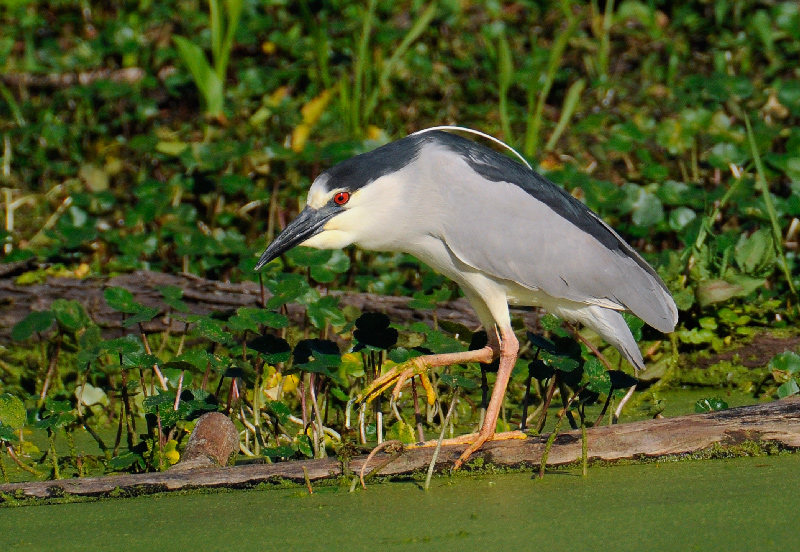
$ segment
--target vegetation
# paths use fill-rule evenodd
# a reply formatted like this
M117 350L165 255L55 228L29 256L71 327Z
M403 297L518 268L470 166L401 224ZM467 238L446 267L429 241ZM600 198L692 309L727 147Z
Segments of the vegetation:
M488 367L454 366L432 379L438 397L432 406L406 393L396 405L381 403L346 430L347 403L383 369L425 351L462 351L482 337L458 325L393 327L385 317L340 308L332 288L410 296L416 309L429 309L459 294L455 286L408 255L295 249L257 274L252 270L263 247L298 210L315 175L337 162L418 129L449 122L480 129L514 145L552 179L601 215L655 265L675 296L682 320L671 341L628 319L650 362L668 368L663 384L679 382L679 355L725 350L768 328L794 329L798 318L800 185L800 11L796 2L704 1L675 4L664 2L379 2L231 0L103 3L5 0L0 11L0 126L4 212L2 266L34 257L38 268L15 276L18 284L38 282L50 274L88 279L141 269L190 273L212 279L260 281L273 294L262 309L246 308L204 316L188 315L179 288L164 288L162 309L144 307L125 289L108 287L104 299L125 320L126 336L109 339L75 301L59 300L19 322L0 349L0 462L4 477L82 475L99 471L164 469L176 461L195 417L219 408L240 423L243 454L270 460L350 453L352 444L389 436L407 441L477 424ZM618 354L583 329L577 342L562 321L546 315L529 339L510 387L505 425L528 421L541 432L548 398L558 393L564 418L574 425L599 423L601 416L586 417L586 407L608 410L633 382L623 373ZM766 396L782 397L799 393L800 357L790 350L734 381L704 381L713 387L732 384ZM183 333L146 334L142 325L158 316L183 321ZM79 453L74 438L86 430L98 444L100 454ZM288 302L306 306L304 323L292 324L286 315ZM698 410L725 407L711 391Z

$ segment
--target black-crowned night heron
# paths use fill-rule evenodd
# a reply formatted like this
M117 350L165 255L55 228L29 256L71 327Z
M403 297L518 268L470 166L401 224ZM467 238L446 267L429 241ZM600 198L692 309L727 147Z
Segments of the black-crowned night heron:
M641 352L620 312L628 310L662 333L673 331L678 317L675 303L658 274L617 233L586 206L536 172L506 156L463 137L429 128L343 162L319 175L310 187L305 208L283 231L262 254L256 269L297 245L324 249L341 248L353 244L368 250L407 252L458 283L490 337L488 345L480 350L420 357L376 380L361 397L370 397L396 383L395 394L407 379L434 367L471 362L488 363L499 357L499 369L483 425L457 463L456 468L487 440L493 437L506 388L520 348L511 326L508 304L541 307L562 318L589 326L637 368L644 368Z

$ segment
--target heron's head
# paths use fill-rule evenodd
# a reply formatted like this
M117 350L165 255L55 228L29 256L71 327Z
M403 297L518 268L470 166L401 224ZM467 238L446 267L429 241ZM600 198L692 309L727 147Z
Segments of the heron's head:
M309 191L305 208L277 237L265 250L256 266L256 270L295 246L300 245L322 249L338 249L353 244L365 245L369 249L379 249L377 240L391 240L392 227L387 226L387 220L396 219L407 204L404 194L408 192L409 172L414 170L413 161L417 158L420 140L409 137L345 161L322 173L314 182Z

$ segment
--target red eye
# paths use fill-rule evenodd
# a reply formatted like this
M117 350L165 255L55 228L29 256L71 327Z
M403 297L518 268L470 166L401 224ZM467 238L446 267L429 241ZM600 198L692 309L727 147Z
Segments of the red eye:
M333 199L334 203L338 205L342 205L346 204L349 200L351 195L347 192L340 192L335 195Z

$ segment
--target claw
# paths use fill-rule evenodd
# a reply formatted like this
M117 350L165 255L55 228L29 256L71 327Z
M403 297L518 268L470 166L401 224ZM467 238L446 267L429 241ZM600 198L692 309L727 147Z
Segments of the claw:
M374 400L390 387L394 387L392 394L393 400L397 400L404 385L411 379L416 376L420 376L422 385L425 390L427 400L429 404L435 404L436 396L432 384L426 373L428 366L425 362L420 362L416 359L412 359L406 363L394 367L376 379L364 390L357 396L355 400L362 403L369 403Z
M433 405L436 401L436 396L431 382L426 373L420 374L420 379L423 387L426 393L427 399L428 404Z
M378 378L374 380L371 384L356 397L355 401L361 403L365 402L368 403L370 402L386 389L391 386L399 370L399 367L394 367Z

